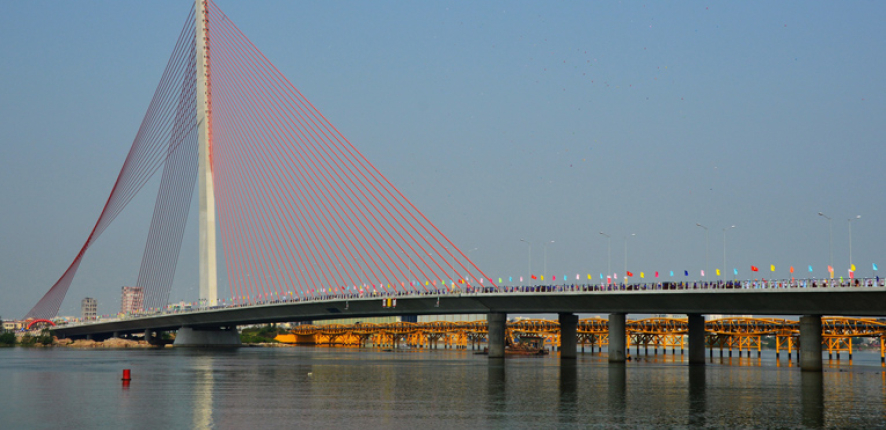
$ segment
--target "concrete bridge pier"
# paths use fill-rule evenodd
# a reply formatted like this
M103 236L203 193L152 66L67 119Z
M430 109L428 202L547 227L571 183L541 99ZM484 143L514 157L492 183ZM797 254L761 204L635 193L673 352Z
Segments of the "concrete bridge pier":
M700 314L688 314L688 357L690 365L705 365L704 351L705 347L705 323L704 316Z
M608 360L611 363L624 363L626 360L626 315L623 313L613 313L609 315L608 330L609 328L609 344L608 349L609 353Z
M560 359L576 359L577 353L577 332L578 316L571 313L559 313L560 333Z
M822 372L822 320L821 315L805 315L800 317L800 347L799 360L802 371L818 372Z
M506 314L504 313L490 313L487 315L488 333L488 358L504 358L505 344Z

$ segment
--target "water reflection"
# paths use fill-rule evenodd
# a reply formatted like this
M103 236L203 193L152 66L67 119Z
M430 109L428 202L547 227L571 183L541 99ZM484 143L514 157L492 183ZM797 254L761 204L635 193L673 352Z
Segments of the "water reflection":
M688 367L688 392L689 426L701 428L705 426L706 422L705 413L706 415L706 366L692 365Z
M563 424L573 424L577 422L577 390L578 384L577 365L576 360L561 360L559 370L559 406L558 410L559 414L559 422Z
M503 417L507 409L506 385L505 358L492 358L488 359L487 384L487 407L493 420Z
M211 429L213 425L212 410L213 412L213 393L214 389L213 360L211 356L202 355L195 358L194 368L195 376L195 399L193 409L193 417L192 428L197 429Z
M823 427L824 421L824 405L823 382L823 374L818 372L801 372L801 398L802 420L803 425L810 428L819 428Z
M886 374L881 367L878 353L857 353L850 369L843 360L821 374L802 372L783 358L779 368L773 354L764 357L762 369L755 358L732 359L733 367L714 364L699 367L679 365L677 356L642 357L625 364L608 363L606 356L581 355L577 360L561 361L555 357L494 359L459 351L397 352L297 348L245 349L232 353L213 351L41 351L0 349L0 412L6 428L131 428L134 421L144 428L286 428L297 422L300 427L357 430L379 428L431 430L457 428L505 428L515 430L545 428L580 429L588 426L644 428L780 428L842 426L858 428L882 428L886 405ZM134 379L129 390L121 390L120 371L132 367ZM54 414L34 414L41 410L54 410Z
M625 419L626 403L626 364L622 363L609 363L608 368L608 400L612 421L619 424L624 423Z

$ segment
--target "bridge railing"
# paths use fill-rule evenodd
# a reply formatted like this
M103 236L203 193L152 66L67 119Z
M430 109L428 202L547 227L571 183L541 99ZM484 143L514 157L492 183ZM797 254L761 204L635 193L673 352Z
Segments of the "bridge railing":
M167 309L150 309L143 313L128 315L120 314L97 320L79 323L85 324L160 315L185 314L212 310L294 303L305 303L336 300L389 299L423 297L444 297L501 294L544 294L561 293L565 294L588 293L659 292L680 291L729 291L733 292L771 290L811 291L826 288L886 288L886 278L877 278L833 279L807 278L801 279L763 279L728 281L698 282L668 282L617 284L574 284L477 286L467 285L457 286L450 289L435 288L429 291L388 291L346 290L315 293L301 297L286 295L270 300L239 301L227 302L215 306L203 307L196 306Z

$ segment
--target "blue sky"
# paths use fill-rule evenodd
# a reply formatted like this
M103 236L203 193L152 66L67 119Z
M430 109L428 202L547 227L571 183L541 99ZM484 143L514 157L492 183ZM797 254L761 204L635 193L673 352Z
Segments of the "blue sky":
M628 241L628 269L637 272L700 271L705 265L705 233L696 223L709 227L708 269L723 268L723 227L737 225L727 232L727 267L748 276L750 265L776 265L779 277L791 266L823 276L828 262L828 223L818 211L833 217L834 263L840 275L849 265L848 217L863 216L853 223L853 259L861 275L870 276L872 262L885 266L883 221L886 211L880 176L886 157L884 141L886 34L881 30L886 8L882 2L723 2L635 3L564 2L555 6L533 2L282 2L240 3L219 0L218 5L267 56L405 195L492 277L522 276L527 272L527 247L520 239L532 241L533 273L544 265L542 241L556 241L546 248L549 274L601 273L607 270L607 242L600 230L612 235L612 270L624 270L624 236L636 233ZM21 317L60 276L85 240L110 191L190 7L189 2L82 2L3 2L0 6L0 130L0 200L0 316ZM79 314L79 300L88 295L98 298L100 314L118 310L120 287L135 282L155 191L151 189L134 202L88 253L60 314ZM172 300L196 300L196 232L189 226Z

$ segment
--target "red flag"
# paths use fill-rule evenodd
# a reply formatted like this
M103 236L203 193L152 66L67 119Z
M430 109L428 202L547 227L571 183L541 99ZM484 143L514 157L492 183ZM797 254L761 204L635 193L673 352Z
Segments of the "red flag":
M759 268L755 266L754 267L752 264L751 269L754 272L758 272L759 270Z
M655 273L655 274L656 279L659 275L659 273L657 270Z
M538 278L534 275L531 275L532 280L533 279L537 279Z
M794 273L794 268L792 265L790 268L790 273Z
M628 271L626 272L628 277L632 277L634 276L632 272Z

